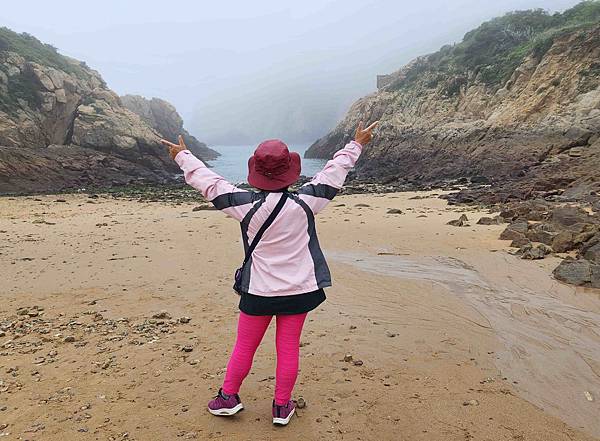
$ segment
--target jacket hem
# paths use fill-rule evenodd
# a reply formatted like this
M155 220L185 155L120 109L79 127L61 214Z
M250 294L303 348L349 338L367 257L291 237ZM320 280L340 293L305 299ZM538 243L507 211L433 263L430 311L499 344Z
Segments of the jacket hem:
M332 286L331 282L320 282L316 287L313 285L308 287L300 288L296 290L289 290L276 292L276 293L272 292L266 293L268 292L258 292L254 291L252 292L248 292L248 294L264 297L277 297L284 296L305 294L308 292L316 291L316 290Z

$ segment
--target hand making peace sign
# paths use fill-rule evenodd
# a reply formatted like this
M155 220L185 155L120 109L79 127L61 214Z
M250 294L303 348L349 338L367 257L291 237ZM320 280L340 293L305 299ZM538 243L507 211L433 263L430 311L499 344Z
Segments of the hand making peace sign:
M161 143L169 149L169 153L172 159L175 159L178 153L184 150L188 150L187 146L186 146L184 141L183 136L179 135L179 144L175 144L163 139L161 139Z
M360 121L355 134L355 141L363 146L367 144L371 141L372 137L372 130L378 125L379 121L376 121L371 124L365 129L363 129L364 126L363 121Z

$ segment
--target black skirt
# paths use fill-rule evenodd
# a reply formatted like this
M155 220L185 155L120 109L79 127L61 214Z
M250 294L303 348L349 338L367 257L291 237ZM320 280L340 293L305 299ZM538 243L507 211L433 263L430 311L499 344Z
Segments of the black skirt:
M326 297L323 288L315 291L307 293L294 295L272 297L260 296L247 293L240 294L239 309L246 314L251 315L279 315L300 314L308 312L314 309L325 301Z

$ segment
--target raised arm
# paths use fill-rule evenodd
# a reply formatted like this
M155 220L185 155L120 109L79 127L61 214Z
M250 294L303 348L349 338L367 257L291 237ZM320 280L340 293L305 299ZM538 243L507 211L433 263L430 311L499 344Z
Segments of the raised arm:
M377 126L378 122L375 122L365 129L363 129L363 123L360 122L355 134L355 139L349 143L342 149L335 153L332 160L328 161L323 170L316 174L310 182L302 186L298 192L300 198L310 207L315 215L324 208L333 198L342 187L349 171L353 168L361 153L364 145L371 141L372 137L372 130Z
M256 193L243 190L234 186L221 176L211 170L199 159L194 156L186 147L182 137L180 136L178 145L165 140L160 141L169 148L169 152L171 156L177 163L182 170L187 184L200 191L205 198L212 203L218 209L233 217L240 222L250 210L253 204L257 199Z

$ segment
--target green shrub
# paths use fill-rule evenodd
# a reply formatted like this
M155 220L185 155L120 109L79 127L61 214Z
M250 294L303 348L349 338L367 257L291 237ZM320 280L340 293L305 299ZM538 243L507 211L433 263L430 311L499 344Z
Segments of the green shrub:
M447 84L445 88L446 95L452 96L459 92L461 87L469 84L467 79L477 78L492 89L501 88L508 80L519 65L529 56L540 58L544 56L558 38L566 34L581 30L583 38L587 35L585 31L592 26L600 24L600 0L587 0L562 13L551 14L541 9L512 12L498 18L492 19L466 34L461 42L453 46L449 45L444 46L438 51L428 56L423 63L418 63L407 72L405 78L390 86L393 89L400 89L423 77L427 73L425 86L430 87L443 81L439 79L438 75L446 78ZM455 82L458 77L463 78L460 83Z
M43 43L33 36L27 33L18 34L5 27L0 27L0 51L11 51L17 53L28 61L55 68L82 78L88 78L89 76L85 69L72 63L65 57L58 53L57 49L51 45Z
M560 17L560 18L564 24L576 24L594 22L600 21L600 2L593 0L585 0L570 9L565 11Z

